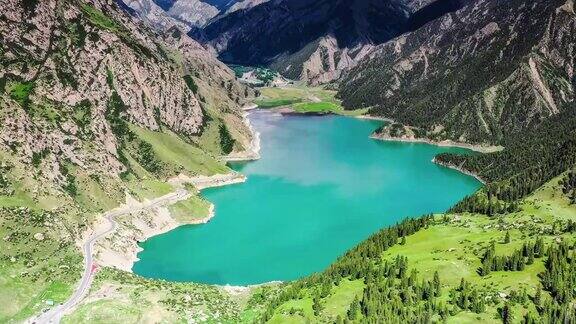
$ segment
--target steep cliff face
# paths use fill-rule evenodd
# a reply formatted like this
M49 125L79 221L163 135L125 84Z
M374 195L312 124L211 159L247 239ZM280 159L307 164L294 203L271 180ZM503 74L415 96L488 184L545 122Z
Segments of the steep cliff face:
M249 137L249 131L241 124L240 106L251 91L235 82L233 73L205 51L194 41L174 29L167 37L160 37L145 26L137 22L114 3L103 1L56 0L38 1L6 0L0 6L0 64L0 150L15 157L26 165L40 167L40 175L65 187L70 184L70 169L80 168L91 175L116 177L128 170L129 160L134 159L152 172L158 171L150 162L154 162L154 153L149 150L150 144L138 138L130 131L131 127L152 131L162 131L176 134L189 143L200 143L200 138L211 120L235 121L231 132ZM244 138L236 143L235 149L241 150Z
M317 83L327 82L338 78L343 70L350 68L358 62L372 46L385 42L409 30L416 23L423 24L459 7L465 0L388 0L384 1L366 0L313 1L309 0L295 1L275 0L257 4L248 9L231 12L215 17L210 23L201 30L193 30L190 34L216 50L224 61L248 65L269 65L287 77ZM451 4L436 6L434 10L420 11L434 3ZM411 20L412 14L419 13L418 20ZM240 7L247 2L243 1L232 7Z
M423 136L435 139L449 139L477 143L501 143L506 137L537 125L544 119L561 111L567 102L574 101L574 73L576 22L572 0L515 0L509 1L481 0L425 26L414 32L377 47L341 81L339 94L346 108L373 107L371 112L395 119L399 122L416 127Z

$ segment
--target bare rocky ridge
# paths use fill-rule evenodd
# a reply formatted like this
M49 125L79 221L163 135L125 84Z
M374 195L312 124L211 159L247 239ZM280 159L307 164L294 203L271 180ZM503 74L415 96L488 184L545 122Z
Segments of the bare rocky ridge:
M186 0L174 1L173 5L166 11L151 0L123 0L126 5L134 10L136 14L139 18L148 22L156 28L161 30L165 30L175 26L179 27L186 32L192 27L197 27L204 26L210 20L221 12L215 7L205 2L197 0Z
M576 20L572 0L518 0L508 1L482 0L471 4L456 12L445 16L411 33L377 47L356 67L350 71L340 84L339 95L347 108L372 107L372 112L423 130L419 136L439 140L449 139L461 142L501 144L506 138L539 124L543 120L561 111L565 104L574 100L574 70L576 34Z
M239 1L235 3L223 13L226 14L232 13L236 11L243 10L247 10L252 8L263 3L270 1L271 0L242 0L244 1Z
M126 170L119 148L124 123L128 122L150 130L165 128L192 142L202 133L206 122L206 110L211 111L211 118L222 118L240 141L236 148L242 150L242 143L250 143L250 133L243 123L240 107L251 91L235 81L233 73L202 48L199 44L175 30L167 36L161 37L108 1L38 1L27 7L17 0L7 0L0 5L0 35L2 39L0 81L2 93L0 100L0 148L17 156L24 163L42 163L44 173L50 180L63 184L67 173L63 165L72 164L95 174L115 176ZM190 75L193 85L187 84L184 75Z

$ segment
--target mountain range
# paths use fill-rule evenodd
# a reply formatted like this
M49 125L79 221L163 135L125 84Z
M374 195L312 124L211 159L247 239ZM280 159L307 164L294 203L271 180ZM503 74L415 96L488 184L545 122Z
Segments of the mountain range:
M415 29L449 12L457 10L472 0L340 0L336 1L286 0L265 1L261 0L248 0L233 2L171 1L132 0L125 2L141 17L162 29L175 25L186 31L190 29L190 35L218 54L223 62L245 65L269 66L289 78L303 80L314 84L330 82L339 78L340 74L360 61L373 46L383 43L397 36Z
M190 34L204 44L213 48L224 62L248 65L261 65L270 66L288 78L304 80L314 84L327 82L337 79L341 72L356 64L374 46L385 42L446 13L460 8L465 2L461 0L414 1L410 0L395 1L357 0L320 1L302 0L297 1L275 0L258 5L246 10L240 10L215 19L202 28L192 30Z

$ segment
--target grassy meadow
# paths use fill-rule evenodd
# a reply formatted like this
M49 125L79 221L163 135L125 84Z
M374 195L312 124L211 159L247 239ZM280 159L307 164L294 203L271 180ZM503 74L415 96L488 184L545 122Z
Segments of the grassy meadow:
M392 246L381 255L382 260L391 262L400 255L408 258L408 272L415 270L418 280L432 280L434 273L438 272L441 284L440 302L452 305L452 291L458 288L463 279L476 289L486 295L489 301L484 312L478 313L453 308L453 312L447 319L447 323L502 323L499 313L508 297L524 290L529 296L534 296L538 288L542 286L540 274L545 270L544 263L545 257L535 259L534 263L528 265L521 271L492 271L489 275L481 276L478 271L482 265L481 258L492 242L496 248L496 256L510 255L516 250L521 249L525 242L533 242L541 236L547 246L563 241L574 244L576 240L572 233L564 233L558 230L560 224L568 220L576 221L576 206L570 204L567 198L562 192L558 177L545 185L522 201L519 211L491 217L478 214L445 214L435 215L435 224L406 237L405 243ZM319 287L308 287L301 290L297 297L284 302L275 308L269 322L274 323L282 323L339 322L347 317L347 312L355 297L362 299L364 283L363 279L355 280L344 279L332 286L328 295L319 299L320 310L315 312L313 308L313 296L317 296ZM519 322L526 313L538 314L532 302L518 303L510 304L514 323ZM362 322L362 318L357 318L351 322ZM506 233L509 233L510 241L506 242ZM550 298L547 292L541 292L546 298Z
M336 91L326 89L322 87L310 87L302 85L293 85L282 87L269 87L260 89L260 95L254 102L261 108L271 108L288 107L299 113L331 113L345 115L359 115L367 113L366 109L351 111L344 110L337 98L335 98Z

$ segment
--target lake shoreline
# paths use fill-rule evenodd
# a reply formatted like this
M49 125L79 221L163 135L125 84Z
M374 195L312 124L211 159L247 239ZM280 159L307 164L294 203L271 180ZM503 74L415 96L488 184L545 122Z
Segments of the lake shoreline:
M222 160L228 162L245 162L254 161L260 159L260 133L255 130L252 125L248 117L250 113L250 111L258 108L258 105L251 105L243 108L242 118L245 125L252 135L252 138L249 146L242 151L238 152L233 152L226 156L222 156Z
M354 118L368 120L373 120L385 122L390 122L388 123L394 122L394 120L389 118L365 114L366 115L362 115L354 116Z
M125 239L120 242L123 247L119 250L111 244L103 244L98 250L98 258L102 266L109 266L132 273L133 266L139 259L137 255L143 250L139 244L151 238L168 232L185 225L199 225L209 223L215 216L215 205L210 202L208 214L204 217L184 222L177 221L168 209L169 204L154 211L149 211L150 220L144 227L136 216L124 219L135 228L128 229L131 238L130 242ZM242 183L246 181L247 177L236 171L224 174L217 174L209 176L201 175L191 177L182 173L166 181L173 186L176 191L183 190L187 193L179 202L199 194L201 190ZM260 158L260 142L259 133L255 131L247 117L249 114L248 110L258 108L253 106L247 106L242 114L243 120L252 135L252 139L249 147L243 151L233 153L221 159L225 161L253 161ZM95 222L92 227L87 229L78 242L84 241L93 232L106 223L101 219ZM144 203L148 200L140 202L127 195L127 202L123 205L135 205ZM192 185L198 192L190 192L185 189L185 185Z
M214 179L207 177L196 177L195 182L194 182L199 190L210 187L218 187L238 182L233 176L220 175L220 176ZM225 279L210 285L221 288L232 294L237 293L242 290L263 285L279 283L276 281L269 281L251 284L254 282L258 282L258 280L250 281L244 281L248 283L244 285L225 284L228 282L234 282L235 280L231 279L230 281ZM379 145L370 140L366 141L366 137L368 137L375 126L375 123L369 123L355 122L359 125L364 125L360 128L369 128L370 130L361 136L359 140L364 141L370 146L382 149L384 146ZM153 267L148 266L147 271L144 265L142 268L138 267L136 271L145 275L148 273L153 277L157 275ZM177 182L184 184L193 182L189 178L182 176ZM198 221L198 223L204 223L209 222L214 215L213 214ZM304 119L293 119L293 121L297 121L301 123L306 123L310 128L313 121L309 121L305 122ZM339 123L344 123L343 126L353 122L346 122L340 119L334 121L326 122L331 125L339 121ZM428 168L436 168L428 163L433 155L429 155L423 163L424 165L429 164ZM383 121L382 119L377 117L368 116L360 119L370 119ZM472 181L470 185L478 188L479 184ZM434 174L445 174L444 172L436 170ZM460 172L464 175L474 176L462 171ZM191 280L193 282L202 282L202 278L195 281ZM421 148L424 150L435 150L431 148ZM261 120L257 118L252 120L255 122ZM207 230L213 227L205 227L204 230ZM226 207L221 212L227 212ZM194 230L191 226L189 229ZM256 126L260 125L256 122ZM221 203L219 199L217 203ZM346 116L349 117L356 117L354 116ZM240 174L239 177L243 177ZM212 197L209 194L208 197Z
M416 143L420 143L432 145L440 147L454 147L468 149L480 153L484 153L484 154L497 152L502 150L502 147L492 146L488 146L471 144L463 142L458 142L450 140L437 141L429 139L423 138L407 138L395 137L380 135L375 133L370 136L370 138L383 141L393 142Z
M477 174L467 170L459 166L453 164L440 161L435 157L432 160L432 162L443 167L444 167L458 171L466 175L473 177L484 185L486 185L486 181L483 179Z

